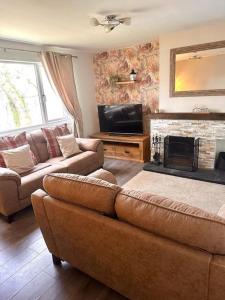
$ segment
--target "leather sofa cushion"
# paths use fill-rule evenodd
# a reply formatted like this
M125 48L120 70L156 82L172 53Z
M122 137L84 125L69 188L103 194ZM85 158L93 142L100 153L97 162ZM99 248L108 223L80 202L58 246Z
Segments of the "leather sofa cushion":
M218 212L217 213L218 216L224 218L225 218L225 204L223 204L220 208Z
M28 143L29 143L31 150L34 155L37 162L38 163L40 163L40 159L39 154L36 147L34 142L30 134L27 133L26 135Z
M109 183L100 179L71 174L50 174L45 176L43 185L45 190L51 197L70 203L85 207L102 213L108 215L114 215L115 212L114 207L115 198L117 194L121 189L119 186Z
M48 163L40 163L36 165L35 164L34 168L33 168L30 170L21 174L21 175L19 176L24 177L31 174L41 170L50 166L52 165Z
M104 180L108 182L113 184L117 184L117 181L115 176L110 172L101 168L102 169L99 169L92 173L88 175L88 177L92 177Z
M65 160L66 159L62 156L58 156L60 157L56 157L48 159L46 162L47 163L51 165L58 163Z
M23 199L29 197L34 191L38 189L43 188L43 179L46 174L57 172L67 172L66 168L58 164L57 164L50 166L49 165L49 164L42 163L44 164L39 163L30 173L26 173L21 179L21 185L19 188L19 199Z
M49 159L49 155L47 147L47 143L41 130L37 130L30 133L30 136L34 145L39 156L40 162L44 162L48 160Z
M98 154L95 152L89 151L85 151L74 156L63 160L63 161L57 163L67 168L69 174L70 173L75 174L86 175L92 172L98 168L99 166L99 161Z
M225 219L213 214L208 213L202 210L183 203L171 200L163 197L137 191L122 190L116 197L115 207L116 213L119 219L150 232L178 242L204 250L214 254L225 254Z
M79 147L82 151L97 151L97 147L98 147L100 143L101 145L101 140L97 139L83 138L76 138L76 142L78 143Z

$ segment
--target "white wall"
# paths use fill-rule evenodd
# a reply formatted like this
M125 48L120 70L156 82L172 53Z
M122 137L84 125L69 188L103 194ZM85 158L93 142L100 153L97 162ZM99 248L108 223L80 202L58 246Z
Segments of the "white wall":
M93 66L93 55L90 53L77 51L73 49L65 49L57 47L45 47L43 49L57 51L61 53L69 53L78 56L78 59L73 59L74 65L75 79L77 90L77 92L82 112L84 123L84 135L87 136L99 130L96 101L95 98L95 88ZM43 47L41 46L0 40L0 59L11 60L17 60L21 61L25 60L34 61L40 61L40 55L37 53L22 51L10 50L4 51L3 47L10 48L14 48L18 49L36 51L40 51Z
M84 128L84 135L87 136L91 134L95 133L99 131L99 127L97 110L97 106L95 96L95 80L93 68L93 56L92 54L77 52L78 58L74 60L75 80L77 89L78 97L80 104L83 116Z
M204 26L198 27L192 29L161 35L159 39L160 45L160 88L159 107L160 111L165 112L192 112L193 108L197 105L203 105L209 108L210 111L217 112L225 112L225 96L213 96L191 97L169 97L169 85L170 63L170 49L192 45L198 44L218 41L225 40L225 22L218 22L216 23L211 23Z

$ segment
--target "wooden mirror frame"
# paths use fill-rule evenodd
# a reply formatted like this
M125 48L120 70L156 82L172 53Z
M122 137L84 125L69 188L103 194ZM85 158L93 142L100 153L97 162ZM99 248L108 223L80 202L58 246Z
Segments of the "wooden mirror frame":
M184 47L171 49L170 52L170 97L178 97L209 96L218 96L225 95L225 89L215 89L205 90L183 91L175 91L175 73L176 55L186 53L200 51L212 49L223 48L225 48L225 41L219 41L215 42L209 43L195 45Z

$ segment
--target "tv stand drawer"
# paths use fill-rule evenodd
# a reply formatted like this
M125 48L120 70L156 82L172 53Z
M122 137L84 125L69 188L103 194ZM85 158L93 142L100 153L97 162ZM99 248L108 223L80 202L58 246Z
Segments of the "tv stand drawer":
M104 147L104 155L107 156L115 156L116 152L116 146L112 144L107 143L103 143Z
M119 157L127 157L127 159L135 159L139 160L140 158L140 151L138 146L138 144L136 148L136 146L131 146L117 145L116 148L116 156Z

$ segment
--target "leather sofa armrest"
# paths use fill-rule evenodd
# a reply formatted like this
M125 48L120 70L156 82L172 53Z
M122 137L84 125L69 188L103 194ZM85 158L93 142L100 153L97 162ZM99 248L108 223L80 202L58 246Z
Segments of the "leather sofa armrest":
M88 175L88 177L92 177L96 178L101 179L108 182L113 184L117 184L117 181L115 176L110 172L106 170L102 169L99 169L94 172Z
M208 291L209 289L208 299L214 300L225 299L225 291L224 287L225 277L225 259L224 255L213 255L210 264L209 280L209 284Z
M9 216L21 209L20 208L20 205L18 196L19 192L19 188L21 185L21 179L20 175L13 171L7 168L1 168L0 166L0 213L4 215L5 216Z
M21 185L21 178L19 174L12 170L7 168L4 168L0 167L0 181L14 181L18 184L16 185Z
M43 190L39 189L38 188L31 196L31 200L36 220L42 232L45 241L50 252L56 256L59 257L59 253L54 239L53 232L51 229L49 221L45 207L44 200L47 195Z
M76 140L79 146L82 151L92 151L97 152L98 150L99 145L103 145L102 144L101 140L97 139L85 138L76 138Z
M217 214L219 216L223 218L225 218L225 204L223 205L222 205Z

